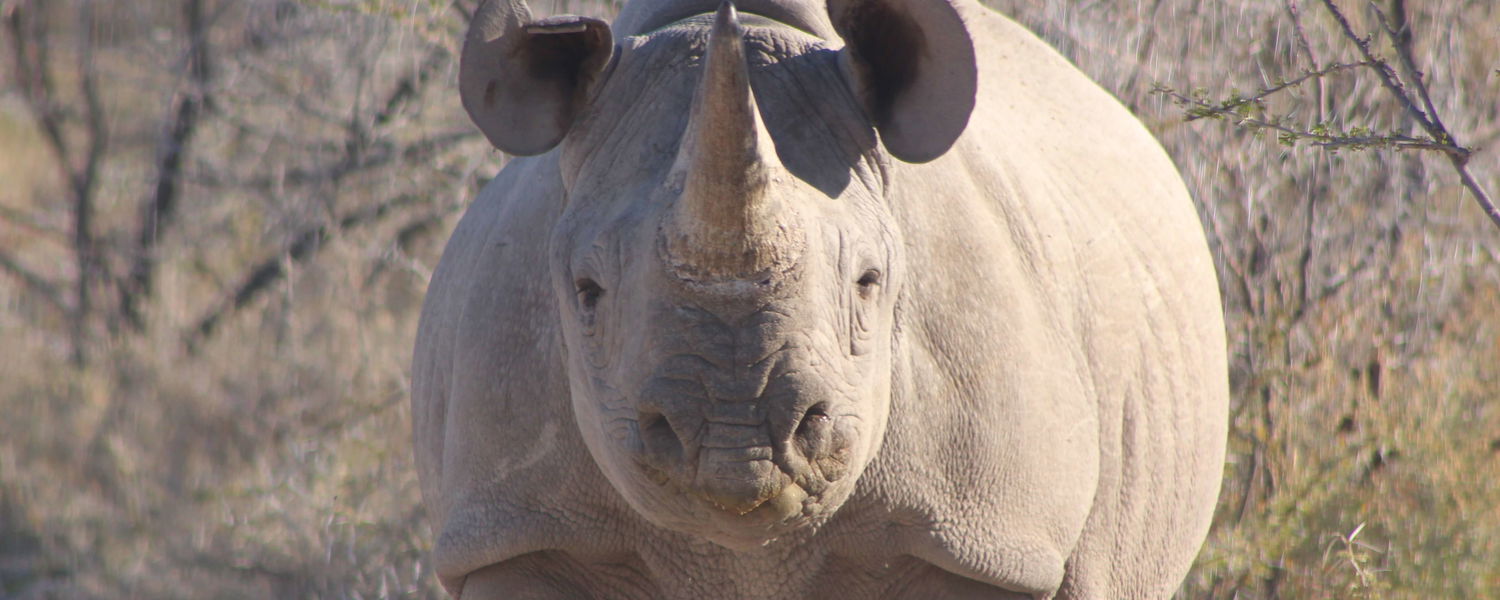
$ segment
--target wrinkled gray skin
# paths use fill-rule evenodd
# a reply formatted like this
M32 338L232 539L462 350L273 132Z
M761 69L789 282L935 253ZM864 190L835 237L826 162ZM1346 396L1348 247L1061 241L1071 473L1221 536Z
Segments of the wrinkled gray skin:
M613 24L570 16L534 22L522 0L491 0L475 17L460 78L465 107L496 146L518 155L482 193L457 228L430 285L415 351L412 412L419 474L437 538L433 560L443 586L465 600L492 598L1167 598L1183 578L1206 533L1222 473L1227 399L1223 324L1210 256L1187 193L1167 156L1129 113L1039 40L1003 17L963 0L748 0L736 11L708 0L635 1Z

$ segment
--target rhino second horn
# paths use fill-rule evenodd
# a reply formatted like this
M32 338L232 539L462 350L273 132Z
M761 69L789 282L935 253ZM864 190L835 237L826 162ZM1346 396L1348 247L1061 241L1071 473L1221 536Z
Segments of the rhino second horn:
M786 175L775 155L773 142L761 121L750 84L742 31L732 3L726 1L719 7L710 36L702 74L673 171L673 180L681 183L681 193L663 228L663 248L668 268L681 278L696 283L722 283L769 279L789 269L800 256L804 241L795 213L787 202L774 193L775 182Z

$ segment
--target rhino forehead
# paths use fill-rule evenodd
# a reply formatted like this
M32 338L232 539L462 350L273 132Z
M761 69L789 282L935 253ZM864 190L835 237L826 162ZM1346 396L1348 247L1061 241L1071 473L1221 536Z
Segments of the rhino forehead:
M660 0L653 2L628 2L612 24L620 34L635 35L695 15L711 11L719 4L713 0ZM735 4L742 13L765 16L778 22L787 24L825 39L831 39L835 36L834 29L827 15L826 8L821 1L805 0L741 0Z
M704 28L689 21L621 40L618 63L592 101L593 105L563 144L563 174L574 195L618 196L596 190L618 190L622 184L660 185L675 157L684 131L707 39ZM877 190L883 184L876 135L839 71L837 52L826 41L787 26L751 18L744 36L751 81L760 114L774 143L777 156L787 171L829 197L839 197L850 185Z

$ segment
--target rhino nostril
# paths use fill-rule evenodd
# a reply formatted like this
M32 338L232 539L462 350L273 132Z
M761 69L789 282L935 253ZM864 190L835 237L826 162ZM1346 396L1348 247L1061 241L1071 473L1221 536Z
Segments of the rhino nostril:
M660 413L643 411L638 418L638 422L644 443L649 453L667 457L680 457L682 450L682 442L668 419Z
M820 402L808 409L804 414L796 430L796 437L804 437L812 433L814 429L827 423L832 418L828 415L827 408L827 404Z

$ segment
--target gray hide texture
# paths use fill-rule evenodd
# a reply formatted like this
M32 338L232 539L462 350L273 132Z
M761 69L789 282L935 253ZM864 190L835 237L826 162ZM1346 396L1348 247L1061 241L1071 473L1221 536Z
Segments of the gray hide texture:
M1168 598L1185 575L1207 532L1222 473L1228 399L1223 321L1211 258L1189 196L1168 157L1130 113L1027 30L969 0L744 0L736 10L711 0L635 0L610 24L572 16L534 21L522 0L491 0L479 11L464 50L461 89L466 108L497 147L521 154L487 186L459 224L431 282L415 347L412 409L419 476L436 537L432 561L445 589L460 598Z

